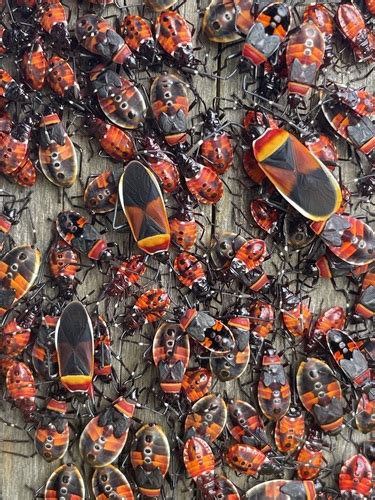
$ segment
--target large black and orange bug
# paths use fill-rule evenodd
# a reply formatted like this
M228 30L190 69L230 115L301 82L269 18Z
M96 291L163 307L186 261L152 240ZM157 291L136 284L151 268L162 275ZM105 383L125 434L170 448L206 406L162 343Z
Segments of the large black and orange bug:
M13 361L9 367L6 376L6 381L5 381L7 392L12 403L22 412L24 420L30 422L35 418L36 404L36 395L37 393L35 380L31 370L25 363L18 361Z
M348 215L340 214L334 214L328 220L321 222L314 222L310 225L313 230L322 240L333 254L347 263L356 266L360 266L374 262L375 258L375 234L372 228L367 224L361 220Z
M185 374L182 381L182 388L186 396L189 401L194 402L200 399L207 394L210 390L212 383L212 375L210 369L200 367L196 368L188 369Z
M223 354L210 353L210 367L213 374L217 376L220 381L225 382L239 378L244 372L248 365L250 357L249 335L250 331L250 320L247 316L247 310L244 315L242 310L234 310L229 313L226 322L232 333L235 343L234 347L227 353Z
M253 142L254 155L261 169L283 197L298 211L306 218L316 221L326 220L337 211L342 201L341 189L338 183L326 166L313 156L307 148L295 137L287 131L276 128L269 128Z
M93 386L92 382L94 374L94 347L93 326L89 315L86 309L80 302L75 301L68 304L62 312L58 320L55 331L56 347L59 371L59 378L62 385L70 392L75 392L86 393L93 397Z
M368 394L371 400L375 400L375 387L373 387L372 382L371 370L365 356L361 351L359 346L350 335L343 331L335 329L331 329L327 334L327 345L333 357L340 368L353 384L355 388L360 390Z
M37 323L39 319L40 307L39 303L31 304L31 303L15 317L6 322L0 329L0 354L14 358L22 354L29 342L31 335L31 330Z
M64 7L59 0L41 0L37 6L35 18L42 28L50 37L51 42L57 50L66 51L70 49L71 45L71 39L68 27L68 21Z
M32 130L36 123L36 117L30 116L26 116L23 120L18 123L13 125L11 132L8 134L0 132L1 143L0 148L0 173L7 175L11 175L16 174L28 158L29 141L31 136Z
M234 157L234 152L230 137L224 129L224 125L221 121L219 115L213 109L209 108L205 114L202 133L203 134L201 147L199 151L204 165L211 167L220 175L224 174L233 165Z
M119 183L119 199L123 210L126 216L134 238L139 248L148 254L157 256L161 258L165 257L169 249L170 243L170 230L162 193L158 183L154 174L141 163L137 160L133 160L126 165Z
M8 101L13 102L20 102L25 103L30 101L30 96L26 93L24 88L21 84L17 83L15 79L4 69L0 67L0 101L7 103Z
M318 488L313 481L288 480L280 479L275 479L258 484L250 488L244 495L244 499L249 500L256 500L260 499L269 500L282 500L294 498L297 496L302 499L313 499L317 497Z
M93 89L93 94L97 96L100 108L106 117L114 124L121 128L130 129L136 129L143 123L146 115L147 106L144 97L139 89L134 83L102 65L99 65L90 72L90 78Z
M257 477L261 474L280 474L282 468L280 463L274 460L272 460L264 453L260 450L249 444L241 443L235 443L230 446L225 456L226 461L230 467L234 469L236 472L253 477Z
M35 91L40 91L44 86L47 74L48 64L41 37L37 37L32 43L29 48L26 48L23 52L21 62L21 70L24 81Z
M314 325L310 330L305 337L306 344L305 345L308 352L314 352L325 347L328 332L332 329L343 330L346 320L346 312L341 306L334 306L325 311L319 316Z
M96 176L94 175L88 177L83 196L85 207L87 210L94 214L102 214L110 212L114 210L117 202L117 192L118 180L121 174L120 172L107 170Z
M223 398L218 394L210 393L198 400L192 407L191 412L187 415L184 428L185 430L185 437L197 436L207 440L209 442L214 442L220 435L223 431L225 427L227 419L227 407Z
M145 19L137 15L129 15L125 16L121 23L121 32L125 42L130 48L140 63L149 66L159 65L161 63L162 59L156 44L149 22Z
M154 117L168 145L173 146L179 143L185 143L187 134L187 121L189 109L189 103L186 84L178 78L172 74L157 76L152 84L150 92L151 109Z
M355 314L360 316L366 319L372 318L375 314L375 270L374 266L371 266L364 276L361 286L361 291L359 295L357 304L355 306Z
M133 159L135 155L135 146L134 141L130 133L125 130L123 130L115 125L106 123L105 121L93 115L87 118L87 124L90 135L91 134L97 139L103 151L112 158L118 161L129 161Z
M309 97L312 87L315 83L319 69L323 65L325 50L325 43L323 35L319 28L314 23L309 21L303 24L295 34L292 34L288 42L286 52L286 61L288 68L288 103L292 108L296 108L302 102Z
M204 266L200 260L192 254L187 252L180 252L175 258L173 268L179 281L185 286L190 289L194 295L198 300L207 299L212 295L212 293Z
M34 437L35 447L38 454L48 462L58 460L64 457L69 445L70 434L68 420L66 417L67 409L67 401L51 398L48 402L45 410L42 414L37 426Z
M126 259L122 260L121 264L115 266L111 268L111 278L109 282L104 284L102 291L102 296L117 297L125 297L129 292L132 286L136 285L146 270L145 262L145 257L142 255L134 255Z
M168 155L165 152L160 146L153 135L151 134L142 138L141 142L143 149L140 153L147 163L149 167L158 178L164 192L171 193L177 193L180 189L180 175L176 164L172 158Z
M223 475L210 474L206 475L204 474L197 477L196 481L197 487L203 500L211 500L211 498L221 498L233 500L240 500L240 495L236 487L227 477Z
M323 35L325 44L324 63L325 65L329 65L334 58L333 43L333 36L335 27L333 18L328 8L322 3L308 5L305 9L303 18L305 23L309 21L313 22L319 29Z
M183 460L188 476L195 480L202 475L209 475L214 471L215 465L215 460L214 455L210 446L205 440L196 436L194 436L186 440L183 450Z
M48 257L49 265L53 281L56 285L58 289L58 296L66 300L72 300L77 282L77 273L80 267L80 258L78 252L64 240L58 237L56 237L49 250Z
M35 371L42 380L52 380L58 378L58 363L55 342L55 331L60 311L56 310L53 310L48 314L43 315L41 323L38 329L36 337L32 348L31 355L32 364ZM59 309L55 307L54 309Z
M216 171L211 167L205 165L198 162L183 152L183 146L177 154L177 161L181 174L184 178L188 189L191 195L201 204L210 205L218 203L223 196L224 192L223 187L223 183Z
M168 440L162 428L155 424L146 424L137 431L133 440L130 455L131 462L135 475L135 479L141 494L147 497L159 497L164 478L168 472L170 461L170 448Z
M336 20L338 27L344 38L348 40L351 45L356 58L360 61L366 60L374 58L374 49L370 37L370 33L366 26L365 21L361 13L357 7L351 3L346 3L339 6L336 13Z
M83 16L78 18L76 22L75 34L78 41L86 50L95 55L99 56L108 62L111 62L122 65L128 69L136 67L136 60L130 48L122 36L118 34L108 22L108 21L100 17L93 13L88 13Z
M37 278L41 262L41 252L34 246L22 245L15 247L3 256L2 260L0 260L0 318L28 292L34 284Z
M120 397L98 415L91 419L87 424L82 432L79 443L79 448L81 456L86 463L93 467L102 467L111 464L120 454L126 442L128 435L130 423L136 407L136 402Z
M5 243L13 244L14 243L10 233L13 227L19 224L24 211L28 210L31 194L27 194L25 197L18 199L13 195L3 190L0 190L0 199L4 200L4 202L0 214L0 255L4 250Z
M78 173L78 162L75 148L64 127L59 117L52 108L46 108L44 115L41 119L39 127L39 163L42 171L49 181L59 187L71 187L76 180Z
M96 500L102 500L118 498L125 500L134 500L134 495L130 485L125 475L121 472L119 468L113 465L108 465L106 466L95 469L92 479L92 489Z
M269 420L276 421L285 415L289 408L291 401L291 390L287 375L283 366L281 356L276 351L272 345L268 343L264 343L262 355L261 371L258 383L257 397L260 408L262 412Z
M73 211L65 211L58 214L56 221L56 228L59 236L76 250L82 254L93 260L109 260L112 256L107 243L93 225L89 223L87 219L77 212Z
M373 486L373 475L371 465L368 459L363 454L357 454L352 456L344 462L341 468L338 479L340 493L343 499L356 497L363 498L369 497Z
M206 349L216 353L225 354L231 351L235 344L233 335L229 328L221 321L216 319L208 313L202 311L198 311L195 307L188 309L182 309L175 312L179 320L179 324L186 333Z
M180 394L182 381L190 358L190 346L188 336L183 331L178 323L172 323L166 322L161 324L154 336L152 349L153 361L158 370L161 390L167 394Z
M336 434L341 431L343 423L343 398L340 384L336 377L328 365L322 360L315 358L308 358L307 361L302 361L297 372L297 388L299 397L303 405L312 416L319 427L328 434Z
M60 466L52 473L47 481L44 491L44 499L51 500L63 497L78 500L85 500L85 484L81 473L77 467L73 464L68 463Z
M240 400L230 401L227 408L228 412L227 427L231 435L237 442L242 443L249 444L257 448L262 449L266 447L268 443L268 439L266 433L263 421L260 417L259 413L250 403Z

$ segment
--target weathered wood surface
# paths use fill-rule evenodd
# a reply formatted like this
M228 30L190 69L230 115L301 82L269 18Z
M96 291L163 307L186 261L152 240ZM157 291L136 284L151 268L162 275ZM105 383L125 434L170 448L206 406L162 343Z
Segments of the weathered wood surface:
M37 490L42 487L52 471L57 467L57 463L47 464L38 455L28 458L11 453L33 454L33 443L27 441L26 435L22 430L0 425L0 447L10 454L0 454L0 497L4 500L25 500L34 498L32 489ZM236 167L224 178L231 191L226 188L224 199L215 207L202 210L215 225L206 228L203 242L207 244L212 236L224 230L258 233L257 229L250 226L248 206L252 191L244 189L240 181L247 181L238 161ZM37 234L38 246L43 252L47 249L51 236L51 224L48 218L55 218L58 212L70 207L70 203L43 176L39 175L30 207ZM346 428L340 437L332 439L332 449L326 453L328 484L335 485L339 464L356 450L354 443L362 441L364 436L355 431L350 433ZM229 98L233 95L242 96L240 78L236 77L228 81L220 80L215 81L197 77L195 81L196 89L206 104L210 105L214 96ZM121 168L121 166L95 154L89 161L88 138L85 131L76 132L74 139L83 149L83 180L90 174L101 172L109 168ZM119 353L129 370L139 370L144 360L143 353L148 349L137 342L148 342L137 333L131 342L115 343L115 351ZM312 294L311 307L315 314L333 305L346 305L343 295L335 292L330 282L321 281ZM176 434L182 437L181 424L173 413L169 421L162 414L140 409L136 416L145 422L159 422L168 434L172 448L176 446ZM202 35L196 45L204 43L204 49L196 54L203 59L205 51L209 53L207 67L208 74L217 69L225 54L217 62L214 57L218 52L218 46L207 43ZM84 283L78 287L77 292L80 298L94 290L96 294L104 277L96 272L90 272ZM20 243L32 242L32 235L27 214L13 231L13 238ZM83 466L75 443L63 461L72 461L81 466L86 476L88 495L91 495L91 472ZM167 498L193 498L193 492L186 489L189 482L183 482L181 475L173 494L167 487L166 492ZM235 476L226 465L218 464L217 472L223 471L244 491L255 481ZM142 379L135 382L138 387L156 388L156 370L151 364ZM16 410L11 410L8 403L3 402L0 408L0 416L9 422L23 425ZM180 10L190 21L198 26L198 16L195 0L188 0ZM227 384L216 384L214 391L225 392L231 397L239 396L243 398L238 382ZM126 253L129 247L134 248L127 233L115 234L110 231L107 239L117 241ZM344 162L341 169L344 182L352 188L355 169L350 162ZM0 178L0 186L19 196L26 191ZM162 282L173 293L169 270L162 268ZM330 75L342 84L348 81L349 72L344 71ZM239 122L244 113L228 109L227 119ZM175 450L172 454L171 472L177 474L180 464ZM253 369L251 363L246 373L241 379L244 383L252 379ZM69 192L69 196L81 195L81 186L77 183ZM365 83L369 90L374 90L374 72ZM72 11L72 19L75 20L75 2L69 1ZM228 74L237 62L233 62L223 72ZM352 71L366 73L369 68L363 67ZM114 326L111 331L115 338L120 335ZM125 473L131 478L131 471L126 464ZM238 209L232 206L232 201L246 216L246 220ZM86 5L84 1L80 11L85 12ZM233 300L229 297L224 303L232 304ZM281 337L276 335L278 343L282 347ZM122 369L120 373L125 380L126 375ZM159 402L159 412L163 407L163 402ZM342 154L346 154L346 148L342 147ZM227 52L237 51L237 46ZM16 71L15 67L9 66L12 72ZM156 404L150 397L150 405ZM27 442L16 443L19 439ZM146 11L146 16L154 17Z

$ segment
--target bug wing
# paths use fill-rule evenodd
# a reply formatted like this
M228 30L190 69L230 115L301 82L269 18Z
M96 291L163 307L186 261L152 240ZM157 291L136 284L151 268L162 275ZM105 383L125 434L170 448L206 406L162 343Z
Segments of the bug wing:
M278 36L274 35L267 36L265 32L265 27L260 23L255 23L252 28L251 28L247 37L246 42L250 44L258 50L268 58L276 51L280 43L280 40Z

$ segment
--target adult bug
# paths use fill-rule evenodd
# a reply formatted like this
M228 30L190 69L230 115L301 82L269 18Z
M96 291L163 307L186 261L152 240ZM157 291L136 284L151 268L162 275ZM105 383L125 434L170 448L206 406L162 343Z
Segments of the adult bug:
M67 305L62 312L56 326L56 346L59 370L60 383L70 392L75 392L86 393L93 397L93 388L92 381L94 373L94 343L92 322L84 306L79 302L74 301Z
M165 256L169 249L170 241L170 230L166 211L162 194L159 186L154 174L138 161L134 160L127 164L121 177L119 184L119 199L123 210L126 216L134 238L139 248L148 254L153 255Z

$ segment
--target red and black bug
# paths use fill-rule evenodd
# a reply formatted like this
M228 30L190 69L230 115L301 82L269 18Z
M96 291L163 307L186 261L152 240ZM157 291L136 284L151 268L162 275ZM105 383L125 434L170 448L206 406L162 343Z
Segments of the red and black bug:
M215 236L211 243L210 254L210 259L214 269L219 271L225 271L230 265L235 255L242 246L247 240L237 233L225 232Z
M31 133L36 121L35 117L27 116L26 118L18 123L13 125L11 132L8 134L0 132L1 145L0 146L0 173L8 175L16 174L23 165L27 159L29 144Z
M179 281L185 286L191 289L198 300L210 297L212 293L207 277L205 269L201 261L198 260L193 254L186 252L182 252L175 257L173 268Z
M7 101L14 102L21 102L25 103L30 101L30 96L26 93L24 88L21 84L17 83L13 77L6 71L0 67L0 101L5 101L6 104Z
M245 286L249 286L252 290L256 282L258 289L265 285L268 281L267 275L264 275L264 280L259 284L258 279L254 284L254 276L253 271L261 266L267 255L266 241L258 239L250 239L243 244L236 252L230 264L229 270L232 276L241 281Z
M220 435L223 431L226 424L227 416L227 408L223 399L220 395L212 394L208 394L196 402L187 416L185 422L185 437L197 436L205 439L209 442L214 442Z
M230 137L224 130L224 126L221 122L220 118L216 112L212 109L208 109L206 112L203 125L203 132L202 143L200 147L200 155L204 165L211 167L220 175L224 174L233 165L234 157L234 152Z
M276 235L279 231L280 225L280 211L276 208L272 206L265 200L261 198L255 198L250 201L250 212L255 222L261 229L267 233L272 235Z
M90 420L82 432L79 443L79 447L80 453L84 461L91 466L96 467L102 467L111 464L120 454L126 442L128 435L130 423L136 407L136 403L130 400L120 397L98 415Z
M92 381L94 373L94 345L93 328L91 320L84 306L79 302L70 302L64 309L58 320L55 333L60 382L68 391L86 393L93 397L93 388Z
M47 500L51 500L63 497L78 500L85 500L85 484L82 476L78 468L73 464L64 464L60 466L52 473L47 482L44 491L44 498Z
M304 13L304 22L312 21L319 29L323 35L325 44L325 50L324 59L325 65L329 65L334 57L333 46L334 20L330 12L324 4L319 3L317 4L313 4L306 7Z
M283 197L298 211L305 217L312 220L326 220L339 208L342 198L340 187L330 171L316 158L309 151L300 141L287 131L277 128L269 128L253 142L254 155L261 169Z
M117 190L118 180L121 174L119 172L107 170L96 176L90 176L87 180L87 182L83 197L86 209L95 214L102 214L110 212L114 210L117 202Z
M34 284L38 276L39 269L41 262L41 252L34 246L30 246L25 245L21 246L17 246L4 255L0 263L0 318L27 293Z
M100 65L90 72L90 78L93 89L93 93L97 95L99 106L106 117L115 125L121 128L130 129L137 129L144 121L147 108L145 100L141 92L133 82Z
M375 259L375 234L371 227L361 220L348 215L338 214L334 214L326 222L315 222L311 224L311 228L323 241L334 255L352 265L359 266L372 263Z
M112 255L105 240L101 238L100 234L93 225L89 223L87 219L77 212L71 211L67 211L58 213L56 221L56 228L59 235L62 239L76 250L89 258L93 260L109 260Z
M134 160L125 166L124 172L120 179L119 188L119 197L122 208L126 216L134 238L139 248L148 254L153 255L161 254L161 257L165 256L169 249L170 241L170 230L167 215L161 190L154 174L138 161Z
M41 37L37 37L33 42L30 47L23 52L21 62L21 69L24 81L34 90L39 91L43 88L46 80L48 64Z
M334 82L334 87L333 91L331 95L335 101L339 101L349 108L357 114L361 116L366 116L373 117L375 113L375 96L364 88L358 89L354 89L348 86L340 85Z
M71 65L64 59L59 56L52 56L48 61L47 78L47 82L54 93L59 97L70 103L81 100L80 88L76 80L75 73Z
M321 360L316 358L308 358L308 360L301 362L298 369L297 376L297 388L300 400L308 412L312 414L316 422L323 431L330 434L336 434L341 431L343 423L343 399L341 387L337 378L327 364Z
M215 459L210 445L203 439L196 436L194 436L186 440L183 450L183 460L188 476L195 480L200 476L210 474L214 471L215 465Z
M288 68L288 102L291 107L295 108L308 97L315 82L319 68L323 65L325 50L325 41L322 33L318 27L312 22L305 22L297 32L291 36L288 42L286 53L286 61Z
M172 74L156 77L152 84L150 92L150 98L153 115L166 141L170 146L174 146L179 143L185 143L187 134L187 120L189 109L189 103L186 84Z
M202 497L202 500L211 500L211 498L223 498L233 500L240 500L240 495L236 487L226 476L222 476L215 474L204 474L197 477L196 481L199 492Z
M69 425L66 417L67 409L67 403L63 400L59 400L52 398L48 402L46 408L41 417L36 429L34 439L35 443L35 447L39 455L44 458L48 463L63 458L69 446Z
M87 119L87 123L89 131L98 141L103 151L112 158L118 161L129 161L133 159L135 155L135 146L134 141L130 133L112 124L107 123L101 119L95 116L89 116Z
M155 424L145 424L136 433L131 447L130 458L135 474L135 479L141 494L150 497L159 496L163 481L169 469L170 457L170 448L168 440L164 432L161 427Z
M116 466L110 465L109 465L95 469L92 479L92 487L96 500L104 500L118 497L119 498L127 500L134 500L134 495L130 485L124 474Z
M212 375L210 371L206 368L194 368L192 369L188 369L185 374L182 381L182 387L188 400L194 402L201 398L209 392L212 384Z
M183 194L178 198L179 204L175 212L170 216L169 221L172 242L184 251L189 251L193 248L197 241L198 226L199 224L196 220L194 212L194 204L190 195Z
M141 277L145 273L146 267L144 261L145 259L143 255L135 255L123 260L120 265L111 268L112 276L109 282L105 284L102 293L110 297L117 297L126 296L129 292L132 286L137 284Z
M336 14L336 22L344 38L348 40L351 45L356 58L360 61L367 60L374 57L374 49L370 40L370 33L366 26L363 16L357 7L351 3L347 4L340 4Z
M261 372L258 384L258 402L262 412L268 419L276 421L286 414L291 402L291 392L290 387L285 370L283 366L281 357L277 353L275 349L269 344L265 344L262 357Z
M141 143L144 149L140 152L147 162L149 167L157 177L162 186L163 191L170 193L176 193L180 188L180 175L176 164L171 157L168 156L160 146L153 135L148 135L142 138Z
M122 36L119 35L106 20L92 13L89 13L77 19L76 23L75 34L78 41L85 49L91 53L99 56L108 61L123 65L128 68L134 68L136 65L136 60L130 48Z
M325 134L319 133L310 134L305 138L303 138L303 142L310 152L315 156L325 165L331 170L334 170L337 164L338 158L338 152L335 144L331 138Z
M263 422L259 415L258 411L249 403L240 400L236 400L228 403L228 412L227 427L231 435L237 442L242 443L249 444L263 450L268 444L268 440Z
M187 332L190 337L198 342L205 348L213 352L224 354L229 352L234 346L234 338L232 333L228 327L221 321L202 311L199 311L194 308L175 311L178 318L180 326Z
M78 173L78 163L75 148L64 127L58 115L50 108L46 108L39 126L39 161L42 171L48 180L59 187L71 187L76 180Z
M141 63L148 65L156 65L160 64L162 59L156 44L149 22L145 19L137 15L126 15L121 23L121 31L125 42L130 48Z
M330 308L320 315L316 321L312 329L311 328L306 337L306 349L311 352L326 346L327 333L332 329L336 329L340 330L343 329L346 321L346 314L344 308L337 306L335 306Z
M307 305L302 302L300 302L295 306L282 311L282 316L285 327L289 333L295 337L303 337L308 334L310 330L312 322L313 316L311 311Z
M359 295L358 301L355 307L355 314L356 314L364 318L369 319L373 317L375 313L375 267L370 267L363 279L361 287L361 291Z
M13 361L8 370L6 376L6 388L10 399L15 406L20 409L26 421L31 421L35 418L36 404L36 386L34 377L29 367L25 363L17 361Z
M206 8L204 12L202 23L202 30L206 36L211 42L222 43L230 43L241 39L241 34L236 29L236 12L235 3L231 1L217 0L212 0Z
M190 346L188 337L183 331L179 324L175 323L162 323L156 332L154 337L152 351L153 359L154 363L158 370L160 382L160 386L163 391L168 394L178 394L181 390L181 386L185 371L189 362L190 354Z
M274 307L270 304L264 301L260 300L256 300L250 304L249 308L250 330L250 336L256 339L261 338L266 338L271 332L273 330L275 318L275 311Z
M35 370L39 377L43 380L52 380L58 378L58 367L57 354L55 344L55 331L59 315L58 316L58 311L51 310L49 314L43 315L41 324L38 329L36 337L33 346L31 354L32 363Z
M239 443L235 443L230 446L225 457L229 466L239 473L254 477L257 477L261 474L279 474L281 470L281 465L275 461L270 460L265 453L254 447L249 444Z
M314 429L309 432L307 440L298 452L296 459L298 463L297 470L297 477L303 481L316 479L320 472L325 460L323 452L322 432Z
M0 354L14 358L22 354L29 342L31 335L31 330L36 324L39 318L40 309L40 305L36 304L30 304L20 313L15 317L4 324L0 329Z
M80 264L80 260L78 252L71 246L62 239L57 237L51 247L48 255L49 265L52 277L58 288L58 296L66 300L72 300L77 281L76 277Z
M68 28L68 22L64 7L59 0L42 0L38 3L35 17L38 22L44 31L49 34L51 40L56 49L64 51L70 49L71 45L71 40Z
M370 462L367 459L363 454L356 454L345 461L341 468L338 479L340 492L343 499L356 497L363 498L369 497L373 484L372 480L373 476Z
M285 454L288 453L292 454L298 449L305 435L305 418L300 408L293 404L292 404L285 415L281 419L277 420L275 428L275 443L277 448L280 452Z

